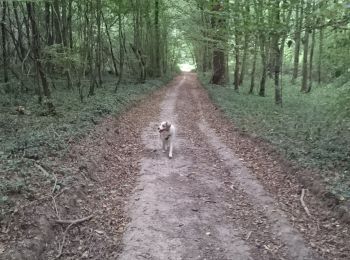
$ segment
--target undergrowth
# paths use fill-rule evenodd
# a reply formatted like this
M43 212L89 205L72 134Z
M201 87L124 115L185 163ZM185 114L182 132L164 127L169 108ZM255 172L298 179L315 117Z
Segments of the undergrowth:
M329 185L332 192L346 198L350 198L350 83L340 84L335 82L318 86L316 82L310 94L304 94L300 92L300 84L291 85L288 77L283 78L283 107L275 106L274 101L274 94L273 83L269 82L267 86L266 97L261 97L255 94L249 96L248 91L249 87L245 85L236 93L231 85L224 87L209 85L207 77L201 75L201 81L208 91L212 99L233 121L238 128L250 134L264 139L272 144L288 158L305 167L317 168Z
M23 94L19 95L11 94L3 95L0 99L0 207L0 218L10 211L17 198L31 199L40 185L45 185L40 181L52 182L52 176L45 176L33 165L38 161L64 155L69 147L69 143L77 141L84 136L107 115L117 115L123 111L130 105L166 83L170 77L159 80L150 80L143 84L130 83L119 86L118 91L114 93L115 80L107 82L97 89L95 96L85 97L84 102L80 101L78 89L70 90L65 89L64 82L56 83L56 89L52 94L57 113L53 116L44 116L45 107L38 104L37 99L33 94ZM21 115L15 109L22 105L25 109L25 114ZM88 86L85 86L84 91L88 92Z

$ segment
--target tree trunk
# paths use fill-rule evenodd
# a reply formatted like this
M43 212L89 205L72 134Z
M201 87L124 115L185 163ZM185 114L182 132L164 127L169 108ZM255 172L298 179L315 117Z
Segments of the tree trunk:
M314 53L315 41L316 40L315 37L316 31L317 30L313 29L312 34L312 40L310 49L309 62L309 82L308 86L307 93L311 92L312 86L312 78L313 60Z
M53 44L53 40L51 28L52 28L51 25L51 3L49 2L45 2L45 23L46 37L47 43L49 46Z
M296 24L294 38L295 43L294 52L293 72L292 77L292 84L295 84L295 82L298 76L299 64L299 58L301 42L301 34L303 19L303 0L301 0L300 4L297 6L296 13L295 22Z
M318 66L318 84L321 84L322 78L322 63L323 49L323 45L324 33L322 28L320 29L319 44L319 49Z
M306 92L308 88L307 84L308 82L308 63L307 65L308 58L309 40L309 29L308 27L305 31L304 42L303 62L302 73L302 83L301 90L302 92Z
M119 77L115 90L116 92L119 85L121 81L123 76L124 60L124 53L123 34L122 19L121 8L122 4L123 3L119 2L118 22L119 28L118 27L119 40Z
M67 16L67 9L68 5L67 4L67 0L61 0L62 12L61 24L62 30L61 28L62 42L64 47L68 47L68 33Z
M134 45L130 43L130 46L134 53L136 58L137 58L139 65L140 75L139 77L140 83L144 83L146 79L145 66L145 62L142 56L142 55L141 51L137 49Z
M255 42L254 47L253 62L252 66L251 75L251 81L250 85L249 94L253 94L254 90L255 82L256 63L257 59L257 45Z
M200 52L198 53L199 57L199 59L201 62L200 66L201 70L203 73L207 72L208 68L207 63L208 65L208 44L207 40L203 40L202 45L202 52ZM201 4L199 7L201 11L201 22L203 27L202 34L203 38L206 39L208 38L207 28L206 17L204 10L204 3L201 3Z
M275 52L272 40L268 41L267 52L266 56L267 60L267 74L270 79L273 79L274 70L275 58Z
M160 37L159 18L159 13L160 9L159 4L160 6L160 0L155 0L154 26L155 34L155 76L157 77L161 76L161 58L160 53L161 55L160 48L161 41Z
M240 70L240 54L239 43L238 39L236 39L235 56L235 62L234 79L234 87L235 91L237 91L239 90L240 76L239 74ZM237 34L236 37L238 37Z
M13 2L13 9L15 17L16 23L18 30L17 29L18 35L18 44L20 49L21 55L20 54L20 59L22 62L26 54L26 50L24 46L23 39L23 35L22 26L20 22L17 9L19 3Z
M89 3L89 9L86 11L89 12L90 18L91 19L87 18L89 30L88 37L88 59L90 70L90 84L89 91L88 95L89 97L95 95L95 86L97 85L96 76L96 64L94 61L94 50L95 44L93 30L94 11L93 4L93 0ZM86 15L88 16L88 12Z
M259 95L260 96L264 97L265 95L266 75L267 77L267 65L266 54L261 54L262 62L262 73L260 82Z
M101 21L102 5L101 0L96 0L97 2L96 10L97 14L96 18L97 26L97 39L96 58L96 66L98 78L99 85L102 85L102 77L101 73L102 59L102 47L101 28Z
M247 30L244 35L244 40L243 53L241 70L239 80L239 85L242 85L245 77L246 69L247 65L247 61L249 50L250 31L248 30ZM245 5L242 12L245 18L244 26L246 27L250 26L250 5L249 1L246 1Z
M213 52L213 74L211 80L211 84L214 84L221 85L225 83L225 74L226 70L225 65L225 55L224 51L217 49L216 48Z
M226 21L218 14L213 14L211 20L212 29L215 33L213 38L215 42L213 48L213 74L211 80L211 84L224 85L227 81L227 77L226 73L227 71L226 67L225 50L224 46L226 46L225 39L226 39L225 34L225 25ZM212 6L212 11L218 13L224 12L224 7L222 1L214 0Z
M51 98L51 94L47 80L43 68L41 61L40 54L41 50L39 32L37 26L36 21L34 17L36 17L35 8L35 3L28 3L27 1L26 5L27 7L28 17L31 24L32 34L32 50L35 62L36 68L39 74L41 81L43 89L43 92L46 98L46 103L48 107L49 113L55 113L55 108L52 102Z
M308 88L308 81L309 77L308 64L309 46L310 26L310 19L309 15L311 8L311 2L307 1L305 9L305 30L303 42L304 46L303 57L302 76L302 79L301 92L307 92Z
M265 35L260 35L260 51L262 67L262 72L259 89L259 96L265 97L265 90L267 71L267 61L266 46L266 42Z
M275 104L278 105L282 105L282 95L280 81L280 67L281 53L279 48L278 47L278 42L277 45L275 47L275 57L274 74L275 95Z
M8 26L6 30L7 32L10 36L12 40L12 43L16 52L17 56L16 58L18 57L20 61L23 61L24 57L22 56L21 49L19 41L16 37L19 33L19 32L16 28L16 27L13 22L10 16L8 18ZM11 70L11 66L9 66L10 71ZM9 44L8 42L7 44Z
M113 48L113 45L111 37L109 31L109 29L104 16L102 12L102 18L104 22L105 26L105 29L109 44L111 56L114 70L116 78L117 77L119 76L117 65L117 62L115 56Z
M306 18L305 21L305 31L303 43L304 43L303 59L302 76L302 82L301 91L303 92L307 92L308 86L308 80L309 76L308 65L309 45L309 37L310 31L309 18ZM306 8L306 12L305 16L307 17L310 10L311 4L312 3L308 2Z
M280 73L282 61L281 48L280 49L279 44L280 38L281 36L279 31L275 31L274 33L273 31L273 39L272 46L274 53L274 74L275 96L275 104L278 105L282 105L282 94L280 82ZM280 1L275 0L274 17L274 24L278 29L280 26L280 7L279 9ZM284 44L284 41L281 43Z
M54 0L53 3L53 21L54 31L53 36L56 44L60 44L62 43L62 39L61 22L61 18L60 5L60 1L58 0Z
M67 0L69 1L68 5L68 9L67 26L69 42L69 45L70 49L73 49L73 39L72 22L72 1L74 0Z
M244 80L245 73L247 64L248 51L249 43L249 35L250 34L246 33L244 39L244 46L242 62L241 70L239 80L239 85L242 85Z
M8 71L8 65L7 46L7 39L6 24L7 6L7 2L5 1L3 1L2 12L1 28L2 36L2 41L3 59L3 67L4 77L4 81L6 84L9 80Z

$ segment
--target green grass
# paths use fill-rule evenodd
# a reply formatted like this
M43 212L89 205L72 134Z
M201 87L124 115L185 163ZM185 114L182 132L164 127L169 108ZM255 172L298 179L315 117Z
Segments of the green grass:
M69 140L77 141L88 133L106 116L110 114L117 115L123 111L130 105L166 83L170 77L160 80L150 80L143 84L136 84L130 83L120 85L118 91L114 93L115 81L111 79L100 88L96 89L96 95L85 98L83 103L79 100L78 90L65 90L64 82L56 83L56 89L52 93L57 115L53 116L43 116L46 107L37 104L37 98L32 94L25 94L17 95L13 93L4 95L0 99L0 206L7 205L9 209L13 203L11 195L20 195L28 199L40 184L34 182L39 178L50 183L52 176L44 176L33 166L35 161L42 160L49 161L49 157L58 157L63 155L69 147ZM24 106L26 110L26 115L20 115L15 111L18 105ZM4 213L6 207L1 207L0 218ZM85 97L89 86L85 86Z
M314 85L312 92L308 94L299 93L299 85L290 85L290 79L286 77L283 81L283 107L279 107L274 104L274 92L272 82L268 83L266 97L260 97L256 95L248 95L248 86L243 86L238 93L234 91L233 86L220 87L207 84L204 84L213 100L234 122L241 130L262 138L271 143L289 159L296 161L300 165L319 169L324 175L334 193L350 198L350 99L350 87L349 83L339 87L334 87L335 83L321 86ZM325 174L328 170L336 173L331 178ZM201 77L203 83L208 82L207 78Z

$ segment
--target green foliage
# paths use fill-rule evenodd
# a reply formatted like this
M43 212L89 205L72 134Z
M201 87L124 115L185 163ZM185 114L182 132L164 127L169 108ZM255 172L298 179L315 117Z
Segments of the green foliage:
M0 104L0 143L3 148L0 154L0 204L9 204L13 194L21 194L25 196L30 196L31 191L35 189L34 178L43 178L43 183L53 176L44 176L33 166L35 162L64 155L67 150L71 141L77 141L94 128L106 115L117 115L123 111L131 104L163 85L169 78L150 80L143 84L125 84L119 86L118 92L114 92L115 80L110 81L97 90L95 95L87 99L85 103L81 103L75 91L64 90L60 85L60 90L53 92L57 112L56 116L42 116L42 108L31 95L17 97L6 95L1 97ZM16 105L24 106L26 113L22 115L16 112Z
M342 119L348 120L350 117L350 82L348 82L345 84L337 90L337 96L335 100L334 107L334 116L340 120L344 120Z
M344 95L345 91L349 94L349 87L336 88L331 84L315 88L312 94L306 95L299 92L299 85L288 85L283 88L284 103L282 108L275 106L273 100L272 81L267 91L267 97L263 98L255 95L247 95L248 87L243 87L239 93L235 92L232 86L224 87L206 86L214 102L221 107L240 129L253 135L261 137L271 143L289 159L296 161L301 165L308 167L316 167L326 174L329 169L338 172L338 177L327 180L336 192L350 198L350 191L349 187L350 181L350 128L349 105L345 106L342 102L349 102L349 95ZM290 82L290 78L285 78L283 82Z
M42 59L45 64L55 70L56 73L63 73L72 69L75 71L82 68L85 64L84 63L86 62L75 49L71 49L67 47L65 47L61 44L52 44L54 45L47 46L43 49L42 54L43 55Z
M328 73L328 77L330 76L333 78L338 77L347 73L350 66L350 48L348 48L350 45L350 34L347 30L343 32L341 32L334 34L330 34L326 37L325 42L325 52L322 57L325 61L324 68ZM349 80L349 75L347 75L347 76Z

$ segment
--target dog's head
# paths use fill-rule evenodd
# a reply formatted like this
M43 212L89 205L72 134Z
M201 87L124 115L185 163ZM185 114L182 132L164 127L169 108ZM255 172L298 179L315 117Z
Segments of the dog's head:
M171 123L170 123L166 121L162 122L158 127L158 131L161 133L164 131L169 131L170 127L171 127Z

